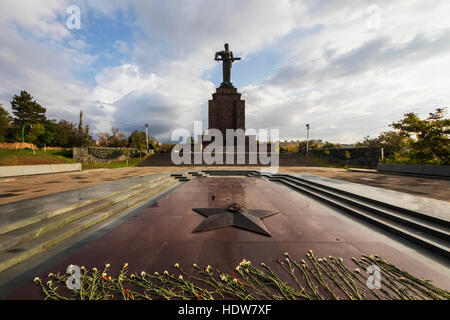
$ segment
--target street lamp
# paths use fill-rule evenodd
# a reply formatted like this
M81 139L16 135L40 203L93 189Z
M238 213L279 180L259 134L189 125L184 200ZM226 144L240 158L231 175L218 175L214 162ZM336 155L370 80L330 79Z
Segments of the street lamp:
M149 124L145 124L146 134L146 149L148 155L149 152L148 137L148 132Z
M310 124L306 124L307 134L307 142L306 151L306 155L309 156L309 134Z
M29 125L31 129L32 127L32 125L30 125L27 123L25 123L22 127L22 143L26 142L24 140L24 131L26 126Z

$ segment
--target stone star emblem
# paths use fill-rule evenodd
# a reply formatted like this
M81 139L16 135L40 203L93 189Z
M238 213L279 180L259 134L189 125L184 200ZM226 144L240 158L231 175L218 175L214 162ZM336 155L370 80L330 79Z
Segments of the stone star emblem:
M207 218L198 225L192 232L198 232L212 230L231 226L271 237L271 235L262 220L262 219L279 213L278 211L249 209L236 203L232 203L228 208L194 208L193 210Z

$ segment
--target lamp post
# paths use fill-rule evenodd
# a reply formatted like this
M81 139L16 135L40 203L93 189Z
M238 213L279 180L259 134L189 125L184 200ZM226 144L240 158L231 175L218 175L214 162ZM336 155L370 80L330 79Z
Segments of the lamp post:
M307 140L306 151L306 155L309 156L309 134L310 124L306 124L307 134Z
M146 134L146 149L148 155L149 152L148 137L148 130L149 124L145 124Z
M22 127L22 143L26 142L24 140L24 131L26 126L29 125L31 129L32 125L27 124L29 123L24 123L24 125Z

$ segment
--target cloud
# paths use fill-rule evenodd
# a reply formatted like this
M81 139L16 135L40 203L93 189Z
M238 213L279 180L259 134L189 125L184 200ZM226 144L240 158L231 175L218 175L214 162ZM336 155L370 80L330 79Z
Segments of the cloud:
M102 126L107 127L109 122L112 126L119 127L123 130L130 132L141 127L146 123L151 122L152 134L166 140L173 128L191 127L194 120L201 120L204 116L201 109L206 107L206 102L214 88L213 84L207 81L199 80L191 76L177 73L168 73L161 77L151 73L146 74L140 71L136 65L121 65L123 66L106 69L96 76L97 86L93 93L96 101L104 106L110 116Z
M49 38L53 40L60 40L64 38L70 37L70 33L60 21L61 14L65 13L65 9L68 5L68 1L64 0L22 0L18 1L14 0L2 0L0 4L0 25L4 28L13 29L18 26L21 28L34 35L43 38Z
M69 46L75 49L79 49L77 50L83 49L87 47L87 43L84 41L79 39L77 40L70 40L69 42Z
M129 48L127 43L125 41L117 40L116 40L113 45L114 48L119 52L123 54L125 54L129 52Z
M401 118L403 113L413 111L427 115L435 106L448 104L450 94L448 90L450 61L450 3L439 1L402 0L394 1L301 1L281 0L262 3L258 0L215 2L205 0L155 1L84 0L76 1L82 8L84 30L79 33L69 32L64 25L65 11L68 1L50 0L46 1L4 0L0 3L0 102L6 105L13 95L26 88L45 106L52 117L64 117L75 122L82 108L94 131L109 131L113 126L129 132L150 121L151 134L163 139L169 139L171 130L181 127L191 128L193 120L207 120L207 103L218 84L205 79L205 74L212 74L219 68L212 58L215 51L221 50L224 42L229 42L233 51L245 59L235 67L248 78L248 85L240 89L246 102L248 128L281 128L281 138L302 138L306 136L305 123L311 123L311 136L334 142L349 142L387 130L390 123ZM367 29L367 7L377 5L381 16L379 29ZM262 78L253 75L245 57L256 61L252 67L271 71ZM128 33L117 34L107 28L112 24L121 25ZM268 65L269 54L275 54L278 60ZM121 54L117 60L111 49Z

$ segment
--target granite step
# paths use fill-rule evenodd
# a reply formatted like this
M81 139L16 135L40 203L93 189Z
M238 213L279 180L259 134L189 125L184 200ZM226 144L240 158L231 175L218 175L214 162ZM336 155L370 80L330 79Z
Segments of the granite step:
M43 234L54 231L62 227L71 222L84 217L97 211L107 209L107 208L143 193L144 192L148 192L166 182L170 180L168 177L163 179L156 179L151 184L134 187L117 194L116 192L108 197L71 210L42 220L36 223L25 226L0 235L0 251L5 251L12 247L21 243L43 235Z
M430 221L426 219L422 219L416 216L411 216L405 213L401 212L376 204L367 202L350 195L343 195L339 193L331 191L325 188L316 186L309 185L307 182L285 177L284 179L292 183L305 187L309 189L326 195L361 209L369 210L376 214L392 220L417 229L423 232L442 239L446 241L450 241L450 229L444 225Z
M295 176L284 174L278 174L274 175L266 175L266 177L279 178L287 178L292 179L299 182L302 182L308 185L317 187L340 194L345 196L349 196L356 199L361 200L368 203L401 213L405 214L409 216L417 218L424 221L428 221L435 224L450 228L450 221L439 217L428 214L424 212L420 212L416 210L412 210L385 202L370 198L366 196L361 195L354 192L350 192L327 185L320 183L315 182Z
M37 223L46 219L52 218L61 214L63 214L75 209L80 208L86 207L90 205L93 205L97 202L111 198L119 194L133 190L141 187L144 185L159 183L162 180L167 178L167 176L163 176L152 180L148 183L138 183L131 186L122 190L112 192L87 200L82 201L78 201L70 205L66 205L52 210L45 210L41 212L37 212L30 215L25 216L18 219L12 219L13 217L8 221L0 225L0 235L25 227L29 225Z
M35 255L43 252L63 241L105 220L130 208L135 207L156 197L174 187L179 183L174 179L169 179L143 192L138 192L133 196L125 199L106 208L100 208L88 215L67 223L62 227L43 234L31 239L11 247L7 250L0 252L0 272L1 272L17 264L25 261L29 258Z
M296 183L290 181L284 177L274 177L269 180L281 183L295 190L311 196L320 201L337 208L351 215L364 220L394 234L410 241L450 260L450 243L444 239L448 236L448 231L441 227L426 225L420 226L423 222L416 221L410 224L403 223L387 215L380 214L380 210L373 207L371 203L362 204L362 202L350 201L336 194L328 193L318 188L314 189L304 184ZM433 229L433 233L425 232L426 228ZM440 234L439 238L433 234Z

